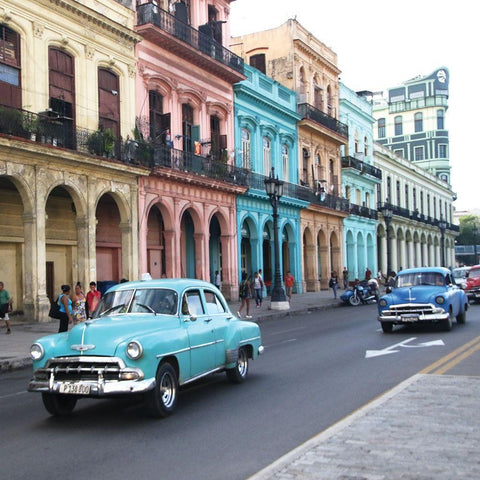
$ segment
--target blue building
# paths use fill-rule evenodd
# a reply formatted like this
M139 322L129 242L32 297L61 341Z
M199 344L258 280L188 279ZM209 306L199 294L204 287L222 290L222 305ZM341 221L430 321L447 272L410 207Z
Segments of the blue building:
M342 187L343 193L350 203L350 215L343 220L344 242L344 263L349 272L349 280L364 279L367 266L376 276L377 270L377 243L376 239L377 215L376 194L377 186L381 183L382 175L381 171L373 165L373 125L375 121L372 115L372 104L366 97L367 92L357 93L340 83L340 120L348 126L349 137L347 145L342 147Z
M251 274L263 268L263 277L267 288L273 283L275 259L274 254L272 206L265 190L264 181L274 170L274 175L285 182L283 195L280 200L279 211L280 269L283 279L287 271L291 271L296 280L297 292L301 292L301 277L300 209L305 208L310 203L297 199L298 168L297 123L300 118L296 111L296 94L253 67L245 65L245 74L247 79L234 85L235 131L235 151L236 165L248 171L248 190L237 198L238 251L239 273Z

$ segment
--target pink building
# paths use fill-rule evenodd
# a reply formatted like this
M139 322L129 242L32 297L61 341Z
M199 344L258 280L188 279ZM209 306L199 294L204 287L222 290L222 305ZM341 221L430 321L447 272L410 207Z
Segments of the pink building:
M232 166L234 153L233 84L243 80L243 61L223 46L228 43L229 35L228 20L230 0L196 0L176 1L167 0L146 2L139 1L137 5L137 32L144 38L137 46L137 128L135 133L138 149L143 149L153 166L152 175L139 179L139 260L140 272L148 272L154 277L193 277L212 281L216 269L221 273L223 290L227 297L235 295L238 287L236 237L236 196L246 190Z

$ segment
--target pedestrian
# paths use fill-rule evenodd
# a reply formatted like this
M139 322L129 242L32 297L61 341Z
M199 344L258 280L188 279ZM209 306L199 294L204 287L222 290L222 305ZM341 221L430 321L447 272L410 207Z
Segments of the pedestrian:
M342 274L343 278L343 286L344 290L347 289L348 285L349 276L349 272L346 266L345 266Z
M331 277L329 281L329 287L333 289L334 297L335 300L337 297L338 280L337 273L336 271L333 271Z
M215 273L215 282L214 280L215 286L219 289L221 289L221 276L218 270L216 270Z
M253 317L250 314L250 299L252 295L250 282L246 272L243 272L239 290L239 295L241 300L241 304L239 309L237 313L238 317L241 318L241 313L245 305L246 307L246 318L249 319Z
M394 271L390 271L387 278L386 285L387 286L392 288L394 286L395 282L396 273Z
M100 300L101 296L101 292L97 290L95 281L91 281L89 285L90 289L88 293L87 291L86 298L87 315L90 319L93 313L96 309Z
M284 281L284 282L286 290L286 295L290 304L291 301L291 297L292 295L294 282L295 280L293 276L289 270L285 276Z
M257 308L261 308L262 304L263 294L263 288L264 286L263 281L261 277L258 272L254 273L253 285L253 289L254 289L256 306Z
M365 273L365 280L367 280L367 281L371 279L372 274L371 270L367 267Z
M263 273L262 269L259 269L258 271L259 277L263 284L262 297L263 298L267 296L267 292L265 283L263 279Z
M6 334L10 334L11 332L9 315L8 314L11 309L13 300L10 296L7 290L5 290L3 282L0 282L0 319L4 320L6 324L7 329Z
M72 301L70 298L70 293L71 289L69 285L62 285L61 288L62 293L59 296L57 300L60 308L59 314L60 318L59 319L60 321L58 333L68 331L68 324L73 323L72 312Z
M77 282L72 298L73 305L72 310L73 323L75 325L86 320L87 316L86 311L86 298L82 290L81 282Z

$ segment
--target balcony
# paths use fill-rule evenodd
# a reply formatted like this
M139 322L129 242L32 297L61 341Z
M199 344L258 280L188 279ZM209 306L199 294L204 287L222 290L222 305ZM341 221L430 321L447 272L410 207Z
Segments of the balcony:
M301 115L302 119L306 119L311 120L325 127L341 136L348 138L348 126L342 123L333 117L330 116L318 109L306 103L302 103L297 105L297 113Z
M379 169L365 162L353 157L349 156L344 156L346 157L342 157L342 168L352 168L360 172L360 174L367 174L374 177L378 179L382 179L382 171Z
M245 80L243 59L224 47L209 36L189 26L152 3L145 3L137 6L137 26L136 31L146 39L177 55L182 61L186 61L199 66L204 69L233 84Z
M350 214L360 216L366 218L378 220L378 212L375 210L362 206L354 204L350 204Z

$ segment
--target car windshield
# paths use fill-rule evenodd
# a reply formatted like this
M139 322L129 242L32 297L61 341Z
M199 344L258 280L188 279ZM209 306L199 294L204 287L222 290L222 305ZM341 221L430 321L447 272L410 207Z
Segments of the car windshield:
M478 269L473 269L469 271L468 277L470 278L474 278L475 279L480 278L480 269L476 268Z
M458 279L462 278L466 278L466 277L468 273L468 269L453 269L453 271L452 273L454 278Z
M139 289L119 290L107 293L101 300L97 308L92 317L95 318L107 315L113 315L127 313L145 313L175 315L177 313L178 295L174 290L168 289Z
M445 286L444 276L440 273L436 272L419 272L417 273L410 273L406 274L398 275L396 279L395 286L398 288L403 287L422 286L420 285L431 286Z

